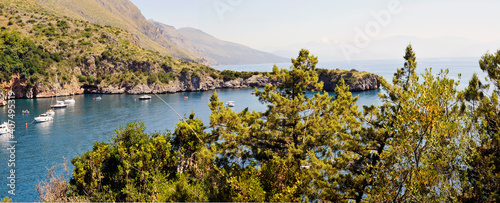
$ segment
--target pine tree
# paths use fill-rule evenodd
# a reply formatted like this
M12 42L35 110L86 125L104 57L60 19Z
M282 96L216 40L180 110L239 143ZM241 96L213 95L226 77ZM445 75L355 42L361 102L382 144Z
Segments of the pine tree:
M464 193L461 197L461 201L466 202L500 202L500 104L498 95L500 92L500 50L493 54L486 53L479 62L480 68L489 75L487 78L493 85L493 90L491 96L486 93L487 85L482 85L480 80L475 77L469 82L469 86L464 93L466 100L472 104L471 114L475 122L474 126L476 130L475 137L479 142L471 147L470 154L467 158L469 167L464 177L466 184L464 186Z
M298 57L292 60L291 70L281 69L275 66L269 76L281 83L277 85L267 85L262 92L256 90L256 94L261 102L268 104L267 112L251 112L247 110L237 113L222 105L215 94L212 98L210 106L212 111L211 120L212 132L220 137L220 153L218 163L233 174L240 174L241 168L260 168L257 172L258 177L266 196L264 201L303 201L314 190L310 183L313 179L310 171L318 170L312 164L311 155L319 155L315 159L330 160L332 150L328 148L336 147L333 133L345 128L339 123L342 118L338 116L343 109L356 108L350 104L334 104L331 97L325 92L321 93L323 83L318 83L318 77L315 68L317 57L311 56L307 50L301 50ZM307 97L306 92L316 91L320 92L311 97ZM347 91L348 87L341 83L340 87ZM354 118L343 122L355 121Z
M337 114L343 117L356 119L347 121L349 127L345 134L333 131L338 148L334 148L331 162L317 162L318 166L322 166L323 178L327 177L322 183L315 186L316 190L325 193L317 195L323 199L333 201L353 200L359 202L364 200L373 201L453 201L456 196L460 171L458 166L465 164L461 158L466 155L462 151L466 145L462 145L464 130L461 125L464 121L464 115L460 110L457 100L456 82L446 77L447 71L441 73L442 77L436 78L428 71L421 76L425 79L421 82L415 72L416 66L416 58L410 44L406 49L404 66L396 72L392 85L382 79L382 85L386 93L380 96L384 104L378 107L374 106L364 107L364 112L361 117L355 109ZM346 92L337 90L336 95L342 95Z

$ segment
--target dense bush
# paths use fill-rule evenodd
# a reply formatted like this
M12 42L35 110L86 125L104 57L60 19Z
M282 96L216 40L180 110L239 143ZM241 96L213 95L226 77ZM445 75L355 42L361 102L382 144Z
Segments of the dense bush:
M19 33L15 31L0 31L0 81L6 81L10 80L11 76L16 73L20 73L22 79L27 79L32 75L38 73L45 75L47 67L55 61L61 61L61 56L57 53L51 53L44 49L43 46L38 46L29 39L21 37Z
M149 135L145 133L145 127L143 123L131 123L115 131L116 135L112 138L111 143L94 143L93 149L71 160L72 164L76 167L71 181L72 191L78 195L86 195L90 201L154 201L151 196L158 198L152 184L159 179L168 180L172 178L168 175L175 172L177 158L173 157L174 152L171 147L169 134L154 133ZM172 184L166 181L157 186Z
M318 74L318 75L322 76L321 75L325 76L326 75L331 71L327 69L316 68L318 69L315 69Z
M211 72L210 74L210 78L211 77L214 79L218 79L219 76L214 72Z
M82 75L78 75L77 77L78 77L79 82L83 83L87 81L87 77Z

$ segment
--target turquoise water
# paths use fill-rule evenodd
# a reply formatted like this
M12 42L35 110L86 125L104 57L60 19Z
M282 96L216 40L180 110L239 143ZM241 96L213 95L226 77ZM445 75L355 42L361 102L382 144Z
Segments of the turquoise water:
M16 201L38 201L38 196L35 187L39 180L44 180L46 168L63 163L63 156L68 160L91 149L94 142L99 141L107 142L117 128L135 120L144 121L148 132L172 130L179 119L178 115L158 98L154 97L149 101L134 101L139 95L75 95L76 103L64 109L56 109L54 121L45 123L32 123L34 117L47 110L51 102L51 98L23 99L16 100L15 129L16 150L15 155L16 195L9 195L7 184L10 169L7 165L9 157L7 138L4 136L0 137L0 182L0 197L9 196ZM209 100L214 90L203 92L187 92L158 95L167 102L181 115L193 112L208 126L210 112L208 105ZM337 68L362 70L376 73L390 79L395 70L403 64L403 60L382 60L374 61L330 62L317 65L321 68ZM419 60L420 73L423 67L433 67L433 73L439 68L450 68L450 76L455 78L458 73L462 73L462 78L467 80L471 77L473 72L480 72L476 59L471 58L463 59L439 59ZM247 107L251 110L262 111L266 110L266 105L260 103L256 97L250 94L254 89L224 89L217 90L220 100L227 101L235 101L234 111L240 111ZM354 96L359 96L358 105L380 104L378 94L381 90L369 91L354 93ZM266 65L255 65L215 67L219 69L235 69L247 71L269 71L273 65ZM7 121L8 107L0 107L0 122ZM97 96L101 96L103 100L97 101L92 99ZM30 110L30 114L21 114L24 109ZM288 67L288 64L277 64L282 68ZM461 86L465 86L467 82L462 82ZM69 164L71 173L73 166ZM24 127L27 122L29 127ZM189 99L184 99L185 95Z

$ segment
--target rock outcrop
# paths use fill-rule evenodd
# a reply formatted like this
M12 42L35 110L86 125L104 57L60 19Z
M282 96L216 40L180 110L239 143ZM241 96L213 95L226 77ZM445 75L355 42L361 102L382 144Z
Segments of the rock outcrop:
M19 73L12 76L11 81L0 84L2 91L0 94L0 106L5 105L7 98L7 92L12 91L14 92L14 98L22 98L26 99L47 97L58 96L65 96L77 94L83 94L84 90L75 78L69 83L55 83L47 85L42 82L37 82L33 85L29 85L25 79L21 79Z
M380 86L379 76L375 74L371 74L370 76L361 78L356 78L349 76L344 77L344 79L349 87L350 92L355 92L371 90L378 89ZM326 75L320 75L319 77L319 81L323 81L324 85L323 89L326 91L334 91L335 88L337 84L340 79L339 77L332 78L332 76ZM348 82L352 80L356 80L356 82L352 83Z
M349 90L352 92L364 91L378 89L380 86L379 76L377 75L371 75L371 76L364 78L357 79L357 81L356 83L348 84L349 86Z

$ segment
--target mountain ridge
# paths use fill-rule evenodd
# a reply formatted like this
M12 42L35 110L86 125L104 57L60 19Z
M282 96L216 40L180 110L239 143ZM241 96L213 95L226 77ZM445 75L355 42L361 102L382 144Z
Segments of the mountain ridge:
M224 52L222 49L227 48L228 42L215 38L210 40L226 42L227 43L217 43L222 47L213 47L207 48L206 43L193 43L192 39L187 39L172 26L152 20L147 20L143 15L137 6L128 0L35 0L47 9L62 16L67 15L86 21L97 24L114 26L125 30L133 34L137 39L139 45L143 48L158 52L167 56L172 56L180 59L198 62L207 65L232 65L252 63L269 63L280 62L285 59L269 53L257 50L235 43L232 44L233 50ZM244 56L248 56L252 60L249 60ZM237 54L232 54L235 50ZM248 53L241 53L245 51Z
M247 64L270 63L275 63L288 62L289 59L265 52L250 48L250 47L232 42L221 40L199 29L188 27L178 28L177 30L183 37L187 39L198 47L202 50L211 58L219 62L220 65L234 65Z

